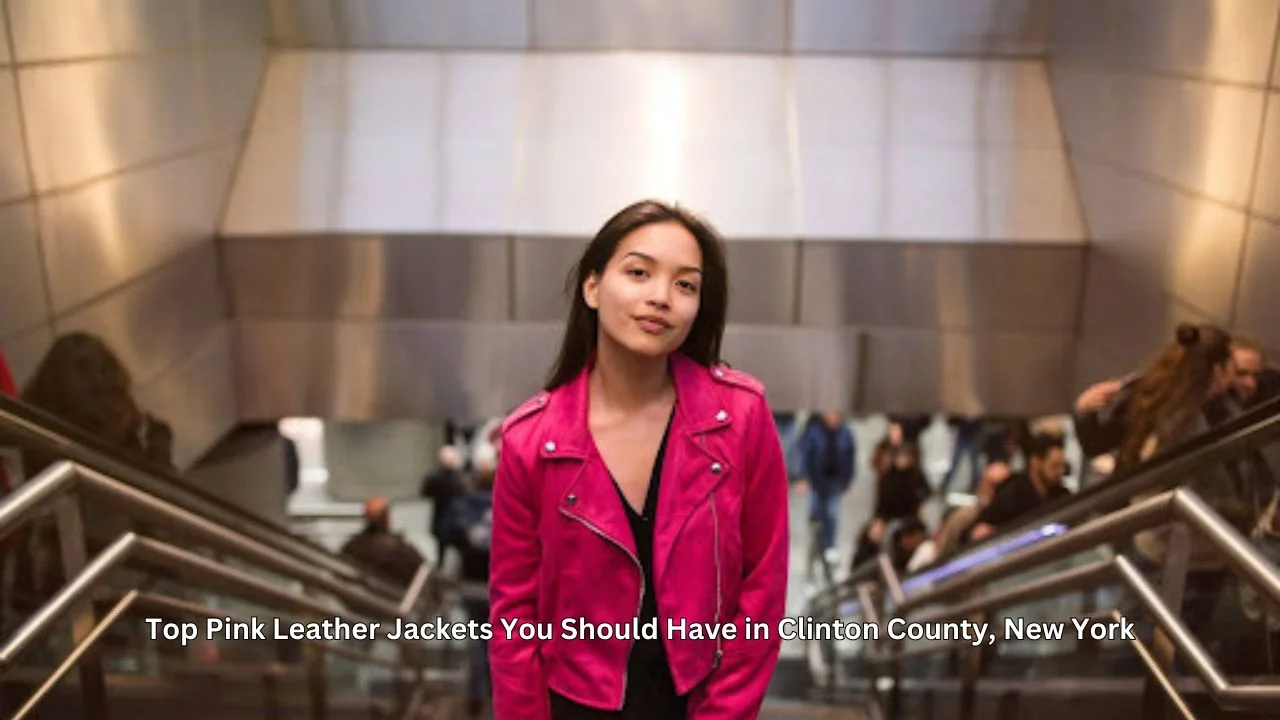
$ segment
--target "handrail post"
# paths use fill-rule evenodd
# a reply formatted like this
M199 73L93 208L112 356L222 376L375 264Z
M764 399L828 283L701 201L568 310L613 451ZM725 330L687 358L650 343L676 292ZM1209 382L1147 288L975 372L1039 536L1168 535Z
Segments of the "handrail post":
M970 646L962 650L961 671L960 706L959 716L960 720L974 720L976 709L976 686L981 673L986 646ZM978 613L970 617L973 622L982 623L986 621L989 613Z
M1166 606L1175 616L1179 616L1185 591L1190 549L1190 531L1185 522L1175 521L1170 524L1167 549L1161 574L1161 596ZM1166 717L1167 697L1156 674L1149 674L1144 682L1143 699L1143 720L1162 720ZM1167 677L1172 675L1176 650L1170 636L1157 624L1153 630L1151 652L1154 663Z
M69 495L58 499L56 511L56 522L60 554L65 582L70 583L83 571L87 563L87 545L79 496ZM86 720L107 720L109 712L101 651L95 646L85 650L78 664L81 697ZM82 643L93 631L97 623L92 596L88 596L72 611L71 636L73 646Z
M312 720L327 720L327 699L326 655L324 645L317 643L310 643L305 646L304 652L307 687ZM309 597L313 597L317 594L314 588L307 586L303 586L303 594ZM306 619L316 622L322 618L312 616Z

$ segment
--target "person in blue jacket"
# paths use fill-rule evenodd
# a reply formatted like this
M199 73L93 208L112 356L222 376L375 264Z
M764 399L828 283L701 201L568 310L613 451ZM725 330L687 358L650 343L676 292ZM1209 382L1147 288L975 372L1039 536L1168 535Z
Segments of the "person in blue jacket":
M824 554L828 554L834 549L840 500L853 481L856 464L856 444L851 428L839 412L827 411L811 418L801 438L800 445L804 476L809 482L811 517L819 523L819 545Z

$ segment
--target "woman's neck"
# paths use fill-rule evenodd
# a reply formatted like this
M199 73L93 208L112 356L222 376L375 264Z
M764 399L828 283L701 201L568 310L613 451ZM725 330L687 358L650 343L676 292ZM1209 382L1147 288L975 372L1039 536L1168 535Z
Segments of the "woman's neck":
M610 407L623 410L638 410L666 398L672 386L667 357L653 358L637 356L603 339L598 345L595 364L590 376L591 394Z

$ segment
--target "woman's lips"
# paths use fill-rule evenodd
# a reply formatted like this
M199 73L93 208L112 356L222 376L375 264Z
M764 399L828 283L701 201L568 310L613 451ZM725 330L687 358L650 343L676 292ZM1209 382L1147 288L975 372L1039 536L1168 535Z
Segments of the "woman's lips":
M663 334L670 329L670 325L664 321L660 319L652 317L643 316L636 318L637 323L640 325L641 329L647 333L655 335Z

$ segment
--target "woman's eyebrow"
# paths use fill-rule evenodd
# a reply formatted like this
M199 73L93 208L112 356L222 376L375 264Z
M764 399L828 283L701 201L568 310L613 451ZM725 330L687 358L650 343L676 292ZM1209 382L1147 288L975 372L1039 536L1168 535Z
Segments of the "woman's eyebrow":
M654 264L657 264L657 260L653 257L639 251L633 251L626 252L625 256L634 256ZM684 266L679 268L680 273L691 272L701 274L703 272L701 268L693 266Z

